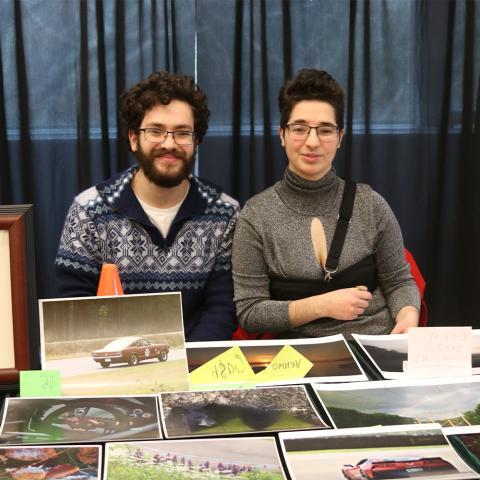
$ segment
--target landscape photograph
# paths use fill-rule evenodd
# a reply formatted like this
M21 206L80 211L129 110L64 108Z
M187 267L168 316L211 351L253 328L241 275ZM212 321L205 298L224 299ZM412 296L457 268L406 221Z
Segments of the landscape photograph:
M334 480L347 479L351 480L377 478L387 479L406 478L429 480L465 480L479 477L464 462L450 445L437 424L396 427L380 427L373 429L354 429L279 433L280 440L292 480L318 480L320 471L322 480Z
M254 389L220 390L214 391L165 393L160 396L162 420L167 438L214 435L223 435L262 432L271 432L319 428L328 428L327 424L319 417L312 404L303 385L301 386L267 387Z
M384 378L389 379L401 378L406 376L402 364L408 360L408 334L386 335L363 335L353 334L354 339L360 346L366 356L373 362ZM480 330L472 330L472 374L480 374Z
M14 444L18 443L22 444L106 441L154 439L162 438L159 420L157 396L146 396L128 397L45 398L21 398L15 397L6 399L0 437L0 442Z
M200 480L212 480L232 477L245 480L285 480L274 437L249 437L247 438L233 438L190 440L175 440L152 442L124 443L107 444L105 477L109 480L187 480L191 479Z
M70 299L40 300L42 369L60 370L62 396L118 395L153 394L164 391L189 390L180 293L117 296L113 297L89 297Z
M239 347L256 375L265 370L279 352L288 344L297 352L314 364L304 376L284 383L300 383L302 378L309 382L318 381L352 381L367 380L356 359L353 355L342 336L333 336L317 339L300 340L295 339L287 341L283 340L257 341L253 346L251 342L238 341L224 342L203 342L187 343L188 370L191 372L235 346ZM256 384L269 384L262 380Z
M393 382L395 381L379 381L367 384L329 386L315 385L314 389L322 404L325 408L333 424L338 428L363 427L369 426L432 423L437 423L445 428L474 425L480 425L480 382L474 377L468 380L464 378L452 379L447 383L443 380L424 380Z

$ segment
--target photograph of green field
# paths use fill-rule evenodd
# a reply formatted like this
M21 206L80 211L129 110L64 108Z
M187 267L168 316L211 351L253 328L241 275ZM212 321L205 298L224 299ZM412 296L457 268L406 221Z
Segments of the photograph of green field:
M307 394L305 386L267 387L266 388L216 391L167 393L161 395L161 415L167 438L178 437L221 435L258 432L275 432L289 430L297 430L319 428L328 428L316 412Z
M180 293L161 294L130 295L111 297L88 297L84 298L43 300L40 305L41 320L42 369L61 371L61 396L123 395L148 394L189 389Z
M229 477L233 477L244 480L285 480L281 466L274 437L251 437L246 438L187 440L107 444L106 459L106 479L111 480L203 480L212 480Z
M328 413L336 428L363 427L370 426L433 423L438 423L444 428L474 425L480 425L480 381L466 381L461 379L441 384L442 380L418 382L410 382L404 381L397 384L390 381L383 381L375 382L371 385L345 385L338 388L315 385L315 391Z
M409 478L421 480L465 480L479 477L463 461L449 444L438 425L420 425L402 427L380 427L373 429L353 429L279 433L280 439L292 480L318 480L320 471L322 480L396 479L401 478Z

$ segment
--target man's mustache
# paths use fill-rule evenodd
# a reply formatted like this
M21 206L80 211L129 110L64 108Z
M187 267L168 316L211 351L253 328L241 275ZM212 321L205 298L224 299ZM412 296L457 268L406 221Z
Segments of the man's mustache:
M159 156L166 155L174 156L175 158L184 159L185 155L175 150L160 149L156 149L151 151L150 156L153 157Z

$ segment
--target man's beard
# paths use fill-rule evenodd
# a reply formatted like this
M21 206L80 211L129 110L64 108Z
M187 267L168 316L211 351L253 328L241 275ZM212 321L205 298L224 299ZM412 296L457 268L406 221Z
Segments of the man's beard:
M171 188L179 185L184 180L188 178L192 171L194 163L195 153L188 157L185 153L177 151L168 151L161 148L155 149L146 154L139 143L137 151L133 152L141 169L149 181L160 187L167 188ZM176 164L174 172L168 167L162 172L157 169L155 165L155 158L164 154L174 156L181 161L181 165L180 169L176 169Z

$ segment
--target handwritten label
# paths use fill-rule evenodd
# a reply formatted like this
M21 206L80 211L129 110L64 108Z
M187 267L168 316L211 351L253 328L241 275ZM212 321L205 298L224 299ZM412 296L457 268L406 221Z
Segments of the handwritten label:
M461 376L472 374L472 327L428 327L426 328L408 328L408 361L406 370L407 376L418 377Z
M226 351L214 358L210 360L190 373L189 377L191 385L216 385L230 383L243 384L247 384L253 381L255 375L247 359L239 347L235 346Z
M61 389L60 370L53 370L35 371L20 371L20 397L50 397L61 396Z
M295 379L298 378L303 378L309 372L313 365L310 361L291 346L286 344L272 360L267 367L256 375L257 382L269 382Z

